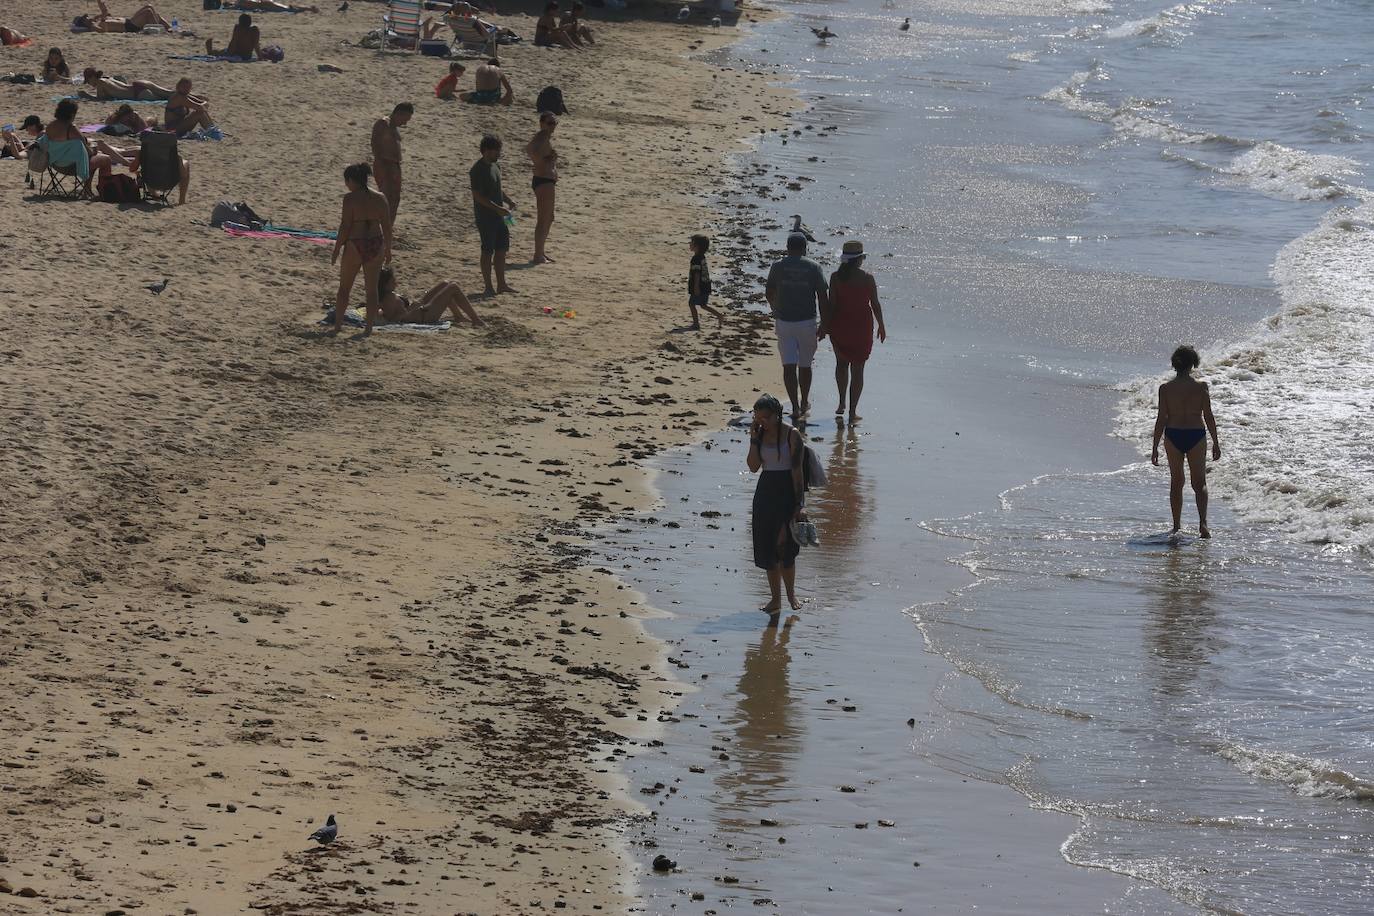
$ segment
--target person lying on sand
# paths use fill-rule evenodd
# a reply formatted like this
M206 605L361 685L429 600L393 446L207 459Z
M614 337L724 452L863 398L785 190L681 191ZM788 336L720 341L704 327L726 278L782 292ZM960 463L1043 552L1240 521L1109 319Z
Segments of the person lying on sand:
M560 25L558 20L559 6L557 0L549 0L542 15L537 19L534 41L535 47L548 47L559 46L571 49L580 48L580 43Z
M28 150L44 132L44 126L40 117L36 115L26 117L20 129L22 135L17 135L13 132L8 130L0 132L0 136L3 140L3 145L0 149L0 158L26 159Z
M198 128L208 130L216 127L208 110L208 101L199 99L191 94L192 80L183 77L176 85L176 90L167 102L164 113L164 130L182 135Z
M18 30L6 27L0 26L0 45L7 46L19 46L28 44L31 40Z
M137 172L139 168L141 149L123 149L112 146L102 140L96 140L93 147L107 158L105 165L99 170L101 174L110 174L112 165L122 165L131 172ZM181 161L178 204L186 204L191 175L189 161L182 157Z
M71 71L60 48L54 47L49 50L45 60L41 76L41 81L47 83L53 83L61 81L67 81L71 79Z
M299 13L307 12L318 13L318 6L298 6L273 0L237 0L230 8L253 12L270 12Z
M387 323L405 323L436 324L448 312L456 324L466 318L476 327L484 324L458 285L450 281L441 282L430 289L416 303L396 292L395 268L384 266L378 275L378 299L382 315Z
M260 29L252 23L252 17L245 12L238 19L228 44L223 50L218 52L214 50L212 39L207 39L205 46L207 55L240 58L244 60L251 60L258 56L260 48Z
M147 120L137 113L128 103L119 106L115 111L106 118L104 123L106 127L122 126L132 133L137 134L149 129L157 129L157 124L155 120Z
M102 101L115 100L152 100L167 101L173 97L176 91L145 80L124 80L118 77L104 75L102 71L88 66L83 72L83 82L88 87L82 94L85 98ZM205 104L205 99L196 99L201 104Z
M465 96L465 101L475 104L500 104L508 106L513 105L513 91L510 83L503 70L499 59L493 57L477 67L474 78L475 90Z
M73 21L73 26L78 29L108 33L136 33L151 25L157 24L167 31L171 29L170 22L160 15L152 5L144 5L129 17L116 17L111 14L104 0L97 0L100 12L94 16L87 14L77 16Z

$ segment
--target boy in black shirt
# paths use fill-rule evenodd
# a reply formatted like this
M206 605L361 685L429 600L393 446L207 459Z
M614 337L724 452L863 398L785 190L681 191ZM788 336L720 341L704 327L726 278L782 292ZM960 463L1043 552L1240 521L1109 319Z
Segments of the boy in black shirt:
M690 263L688 288L693 330L700 330L698 307L714 315L722 325L725 317L721 312L708 304L711 291L711 284L708 266L705 259L705 255L709 248L709 240L706 236L698 234L691 237L690 246L693 253Z

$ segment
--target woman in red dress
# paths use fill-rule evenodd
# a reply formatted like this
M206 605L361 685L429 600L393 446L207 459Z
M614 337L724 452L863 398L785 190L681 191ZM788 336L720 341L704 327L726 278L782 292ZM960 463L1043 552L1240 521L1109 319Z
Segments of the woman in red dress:
M828 308L818 336L829 335L836 358L835 376L840 400L834 414L842 418L848 398L848 421L852 424L858 422L857 406L863 389L865 364L872 350L875 320L878 341L885 341L887 336L874 276L861 269L865 256L861 241L851 240L843 244L840 268L831 276Z

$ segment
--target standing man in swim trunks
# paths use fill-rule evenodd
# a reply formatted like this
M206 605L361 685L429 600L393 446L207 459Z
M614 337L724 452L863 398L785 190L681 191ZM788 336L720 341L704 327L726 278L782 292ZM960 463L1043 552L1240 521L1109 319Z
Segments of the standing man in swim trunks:
M381 118L374 123L371 136L371 149L373 157L373 172L378 188L388 200L393 226L399 207L402 188L402 158L399 128L408 123L414 113L414 106L408 102L402 102L395 106L390 116Z
M773 314L785 386L789 396L794 420L804 420L810 408L809 396L812 380L812 364L818 341L827 332L823 326L818 327L818 316L828 304L828 286L822 269L816 262L805 257L806 237L798 232L788 235L786 256L771 265L766 284L766 297Z
M1189 346L1179 346L1170 359L1177 376L1160 386L1157 418L1153 432L1152 463L1158 467L1160 442L1163 437L1171 477L1170 500L1174 534L1180 531L1183 496L1183 469L1186 460L1198 510L1201 538L1211 537L1207 522L1208 492L1206 486L1206 438L1211 434L1213 461L1220 460L1221 453L1208 385L1192 378L1191 373L1200 363L1196 350Z
M554 113L545 111L539 113L539 129L527 146L527 153L533 165L532 189L536 200L537 214L534 238L534 252L530 264L540 264L554 261L545 253L545 246L554 218L558 155L552 144L552 135L559 121Z
M502 149L502 140L491 134L483 136L480 145L481 157L469 171L476 225L480 236L481 252L481 265L486 295L515 292L505 282L506 257L510 246L509 225L507 221L513 212L514 203L502 190L500 167L498 163ZM496 287L492 283L493 266L496 274Z

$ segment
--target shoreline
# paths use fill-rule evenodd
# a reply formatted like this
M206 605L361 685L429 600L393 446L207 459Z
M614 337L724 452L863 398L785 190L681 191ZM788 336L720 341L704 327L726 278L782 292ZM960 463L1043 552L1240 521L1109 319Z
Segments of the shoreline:
M402 84L417 103L416 125L403 134L409 181L398 226L397 260L412 285L476 254L462 204L449 211L447 151L489 129L518 133L533 117L523 109L451 113L424 92L416 61L338 47L356 28L327 15L262 18L289 52L265 84L255 67L188 66L230 135L222 144L185 144L197 178L188 207L152 212L17 200L0 242L16 252L18 277L45 277L52 257L87 263L60 295L46 284L23 301L33 345L5 356L13 390L28 393L7 412L26 441L4 447L7 568L2 631L24 650L0 663L8 693L3 801L12 833L0 846L0 879L37 891L33 912L136 905L194 910L450 912L455 895L475 912L625 909L634 877L612 823L634 804L607 788L624 781L601 759L653 724L668 670L664 648L623 611L624 590L583 569L562 535L642 504L650 487L637 461L710 428L695 412L730 396L730 378L754 364L759 321L734 310L724 332L662 336L684 313L677 260L706 205L692 197L695 176L788 107L788 92L681 55L721 46L736 33L631 21L604 24L600 45L561 77L573 113L560 136L591 202L567 191L550 245L569 266L511 276L521 296L476 302L488 331L328 341L306 322L333 277L323 253L285 243L228 241L197 224L218 197L240 199L290 225L331 227L337 170L366 144L365 113L396 98L391 88L349 102L352 124L329 99L291 136L257 134L254 107L316 88L315 62L339 62L365 86ZM74 66L95 58L132 76L163 78L178 38L67 36L61 42ZM522 90L547 80L548 56L522 46L504 52ZM326 157L295 172L262 167L279 145L308 142ZM302 839L329 813L339 814L340 841L321 855ZM45 111L51 87L3 87L8 107ZM574 285L578 321L534 317L542 301L566 299ZM163 10L202 32L220 21L186 1ZM644 202L622 187L627 164L666 193ZM163 268L173 277L168 296L152 299L138 283ZM625 256L617 277L594 269L597 250ZM622 69L610 80L596 65L610 47ZM160 257L169 231L182 234L173 264ZM342 150L309 142L335 132L346 123ZM229 304L219 324L203 319L212 302Z

